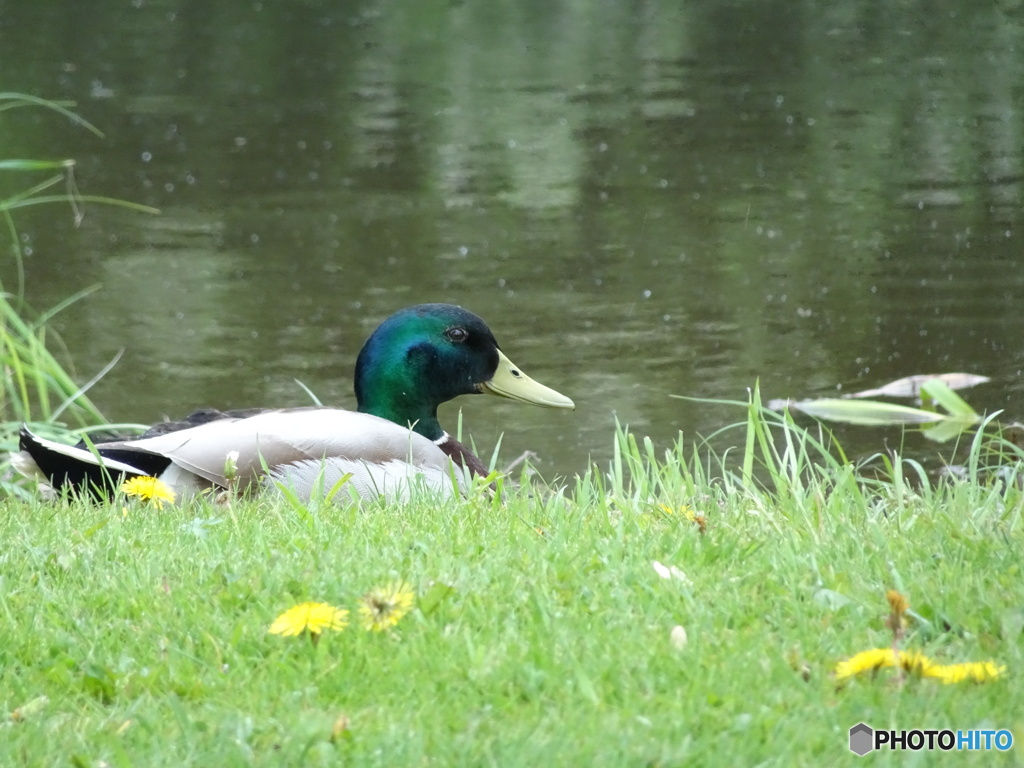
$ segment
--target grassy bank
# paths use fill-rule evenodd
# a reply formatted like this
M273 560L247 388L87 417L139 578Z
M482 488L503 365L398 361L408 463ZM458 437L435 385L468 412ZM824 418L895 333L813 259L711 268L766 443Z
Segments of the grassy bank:
M15 278L12 286L0 282L0 457L17 448L19 428L23 422L31 422L47 434L53 432L53 422L87 431L106 420L85 394L116 362L119 355L83 385L82 378L69 368L70 356L50 326L52 319L67 307L96 290L99 286L85 288L44 312L36 312L26 304L24 254L13 215L27 207L58 204L67 207L77 224L85 215L87 206L115 206L148 213L157 213L153 208L102 196L80 194L75 180L73 159L31 159L7 157L0 149L0 258L9 257ZM72 104L42 99L33 95L0 91L0 115L15 109L31 109L56 115L100 138L102 134L96 127L68 108ZM0 497L22 494L22 489L12 481L6 463L0 458ZM60 258L58 253L45 258Z
M1024 706L1019 695L1024 617L1021 496L1012 477L991 485L980 472L966 482L913 478L866 485L849 466L815 455L812 437L790 427L770 443L760 415L751 422L748 468L707 480L689 450L658 456L620 435L617 462L556 489L506 490L500 503L480 494L456 503L418 502L406 507L310 510L308 515L273 500L158 510L142 504L44 506L11 501L0 504L0 537L6 544L0 569L0 694L5 720L0 726L0 765L586 765L613 766L728 765L820 765L852 760L846 730L861 719L879 728L1008 728L1024 739ZM910 619L901 645L944 663L993 660L1007 669L994 683L949 685L912 676L900 683L890 669L837 685L835 664L861 650L888 646L886 589L897 589L910 600ZM376 634L358 626L357 601L367 590L398 579L410 582L419 603L393 630ZM276 615L303 601L322 601L353 611L343 632L324 631L320 641L267 634ZM1020 746L1008 753L959 754L957 764L1020 763ZM865 758L903 762L907 754Z

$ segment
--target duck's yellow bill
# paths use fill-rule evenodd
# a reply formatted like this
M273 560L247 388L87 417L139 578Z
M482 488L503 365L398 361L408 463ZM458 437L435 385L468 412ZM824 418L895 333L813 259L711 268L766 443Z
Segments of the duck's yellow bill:
M492 379L477 385L480 392L508 398L545 407L575 409L575 404L571 399L554 390L535 381L525 374L499 350L499 363Z

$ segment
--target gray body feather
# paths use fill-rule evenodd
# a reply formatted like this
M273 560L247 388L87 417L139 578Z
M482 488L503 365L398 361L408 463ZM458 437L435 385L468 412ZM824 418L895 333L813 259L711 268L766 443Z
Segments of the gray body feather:
M264 480L264 484L279 484L304 500L326 495L342 482L334 499L365 499L382 498L388 501L408 502L412 497L451 498L465 488L465 470L449 461L447 467L416 466L404 461L392 460L379 464L371 464L361 460L333 458L321 459L276 466Z
M297 408L266 411L249 417L229 417L147 438L98 444L98 448L152 454L165 457L172 463L159 477L183 499L211 488L228 488L229 482L225 470L231 456L237 468L233 484L240 490L267 488L273 480L291 487L298 496L306 501L317 488L326 493L346 474L352 474L337 497L408 499L415 485L450 497L465 485L464 473L435 443L408 428L370 414L329 408ZM97 464L92 452L36 438L49 447L80 461ZM121 461L105 460L104 464L110 471L134 471L129 457ZM34 461L23 452L17 462L20 472L31 477Z

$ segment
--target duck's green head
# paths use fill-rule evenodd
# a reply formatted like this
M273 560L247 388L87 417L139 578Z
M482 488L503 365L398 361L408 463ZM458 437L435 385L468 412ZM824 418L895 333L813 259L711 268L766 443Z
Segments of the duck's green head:
M490 329L479 317L459 307L445 304L424 304L403 309L390 316L374 331L359 354L356 365L355 388L359 411L376 415L405 426L412 424L417 432L434 441L444 434L437 419L437 405L463 394L487 393L548 407L575 408L572 400L528 377L502 353Z

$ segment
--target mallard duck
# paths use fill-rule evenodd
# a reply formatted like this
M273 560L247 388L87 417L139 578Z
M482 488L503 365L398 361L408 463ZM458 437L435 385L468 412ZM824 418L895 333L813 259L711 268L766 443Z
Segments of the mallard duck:
M405 308L388 317L371 335L358 355L355 372L355 390L358 412L322 407L235 411L200 410L179 422L160 423L139 437L71 446L40 438L23 425L20 437L20 451L12 463L20 473L38 478L58 492L67 488L104 497L128 478L156 476L182 499L212 489L248 489L282 481L306 499L318 488L329 488L349 473L348 488L360 497L406 496L411 481L453 493L467 475L487 473L481 461L440 427L437 406L460 395L485 393L551 408L575 408L572 400L528 377L502 353L491 330L479 317L460 307L444 304L425 304Z

